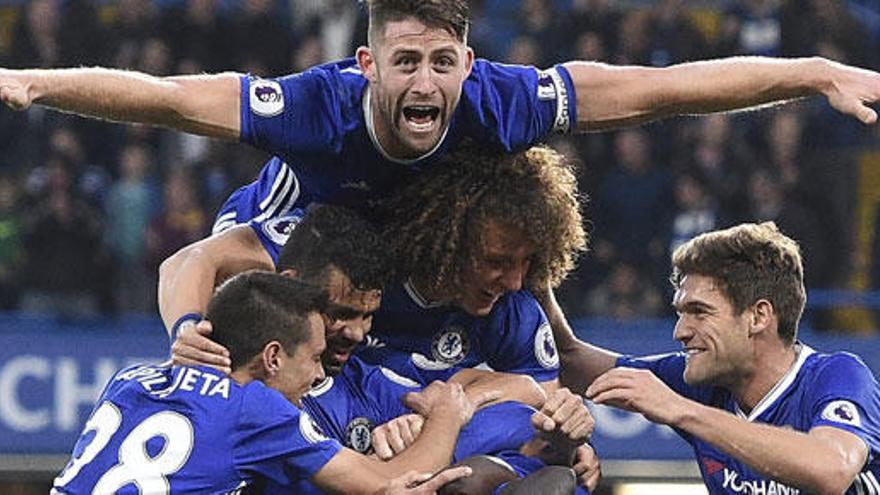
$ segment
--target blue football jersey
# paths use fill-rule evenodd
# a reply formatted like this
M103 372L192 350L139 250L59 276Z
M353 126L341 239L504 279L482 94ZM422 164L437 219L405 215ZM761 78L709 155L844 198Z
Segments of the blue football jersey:
M256 79L246 76L241 79L241 140L276 155L264 168L256 181L235 192L218 215L215 227L221 230L235 222L242 223L253 220L258 224L254 229L272 256L277 255L277 242L258 225L284 216L291 210L316 202L361 208L382 197L435 163L440 156L467 138L507 150L520 150L542 141L553 133L568 132L577 122L573 83L567 70L561 65L542 71L533 67L501 64L482 60L475 60L470 76L464 82L461 100L450 119L449 128L434 150L415 160L395 160L383 152L373 133L368 84L353 58L312 68L302 73L275 79Z
M206 367L135 366L118 372L105 389L74 448L71 460L54 481L53 494L115 493L120 494L159 494L178 493L235 494L254 483L268 481L289 486L300 479L308 479L322 468L342 447L339 442L325 438L308 414L299 410L278 392L257 381L241 386L225 375Z
M384 367L368 365L354 355L337 376L329 377L310 392L303 400L304 408L326 434L347 447L364 454L372 453L371 447L372 441L371 432L374 427L411 412L401 401L406 393L420 391L422 387L417 383ZM505 402L478 410L471 421L462 429L454 456L456 460L470 456L517 449L534 435L530 419L535 410L528 406L515 402Z
M806 432L817 426L830 426L853 433L864 441L869 451L866 465L846 493L848 495L880 493L880 387L868 368L857 356L842 352L827 354L817 352L802 344L795 364L748 415L743 412L729 392L721 388L709 387L691 387L684 382L685 356L680 353L644 358L621 357L616 365L649 369L676 392L698 402L728 411L748 421L764 423ZM709 444L683 431L677 431L693 447L703 478L710 492L714 494L777 493L797 494L801 491L770 479Z
M356 352L366 362L387 367L402 375L426 385L435 380L445 381L462 368L487 367L491 370L530 375L540 382L557 379L559 371L559 358L551 328L539 303L528 291L523 290L503 295L486 317L473 316L456 307L438 305L427 302L409 282L385 290L380 308L374 316L371 332Z
M303 398L303 408L329 437L362 454L372 454L372 428L411 412L401 401L406 393L422 390L419 384L384 367L368 365L354 355L344 366L340 374L326 379ZM475 455L492 455L506 460L509 468L519 476L524 476L543 466L541 462L518 454L519 447L532 438L531 416L536 410L518 402L505 402L480 409L461 431L453 456L453 463ZM321 493L307 480L302 480L292 493ZM291 493L290 488L269 484L265 493Z

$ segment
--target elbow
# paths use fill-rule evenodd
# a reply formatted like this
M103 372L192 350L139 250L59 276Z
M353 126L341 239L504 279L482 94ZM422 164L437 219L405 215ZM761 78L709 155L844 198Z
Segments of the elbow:
M853 469L844 462L835 462L813 471L813 476L808 491L823 495L840 495L846 492L855 479L858 469Z

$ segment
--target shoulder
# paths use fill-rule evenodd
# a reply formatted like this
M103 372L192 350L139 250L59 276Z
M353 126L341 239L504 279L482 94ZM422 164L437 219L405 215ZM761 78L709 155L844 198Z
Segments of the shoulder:
M870 388L877 388L877 382L870 369L858 355L846 352L821 353L810 350L811 354L805 360L804 367L813 384L818 387L825 388L842 388L847 389Z

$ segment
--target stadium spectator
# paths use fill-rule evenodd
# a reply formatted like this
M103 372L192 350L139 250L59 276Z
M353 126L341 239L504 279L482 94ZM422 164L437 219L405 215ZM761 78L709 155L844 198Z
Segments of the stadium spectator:
M22 247L22 222L19 195L14 177L5 174L0 176L0 311L7 311L17 308L21 287L19 268L23 254Z
M103 225L98 214L84 202L73 187L70 167L60 158L52 158L47 165L48 185L40 200L22 228L22 240L25 256L22 284L21 310L27 312L44 313L57 316L62 319L92 318L98 315L101 303L100 288L106 283L107 265L106 253L102 246Z
M115 308L120 311L146 312L154 309L152 293L155 293L153 279L145 271L147 255L147 227L158 208L159 199L156 188L151 179L151 172L154 167L152 157L147 149L140 145L129 145L123 151L120 157L119 167L120 177L110 188L106 206L106 236L118 275L114 282ZM185 196L189 196L185 191L181 191Z

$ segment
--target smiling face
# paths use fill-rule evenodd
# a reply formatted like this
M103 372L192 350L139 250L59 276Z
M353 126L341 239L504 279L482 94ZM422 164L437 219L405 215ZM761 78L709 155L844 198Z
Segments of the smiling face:
M277 362L278 373L266 380L267 385L279 391L290 401L301 408L301 399L311 388L313 383L324 378L325 374L321 361L321 357L325 349L324 324L322 317L317 313L310 313L308 318L310 327L308 338L299 344L291 355L282 348L278 349Z
M682 344L687 354L687 362L684 374L685 382L691 385L736 386L748 378L753 372L755 366L753 349L754 343L750 337L751 312L748 308L740 314L735 314L733 307L714 279L708 276L689 274L684 277L674 296L673 304L679 316L675 327L674 338Z
M438 144L460 99L463 83L470 73L473 61L473 51L447 30L428 27L413 17L387 23L383 35L372 41L372 48L361 47L357 54L359 65L370 82L373 123L378 140L387 153L399 158L413 158L428 152Z
M506 293L520 290L530 266L530 261L535 252L536 247L521 230L495 220L490 220L485 223L482 234L482 240L476 248L472 263L462 273L460 286L453 297L453 302L470 314L478 316L487 315L499 298Z

